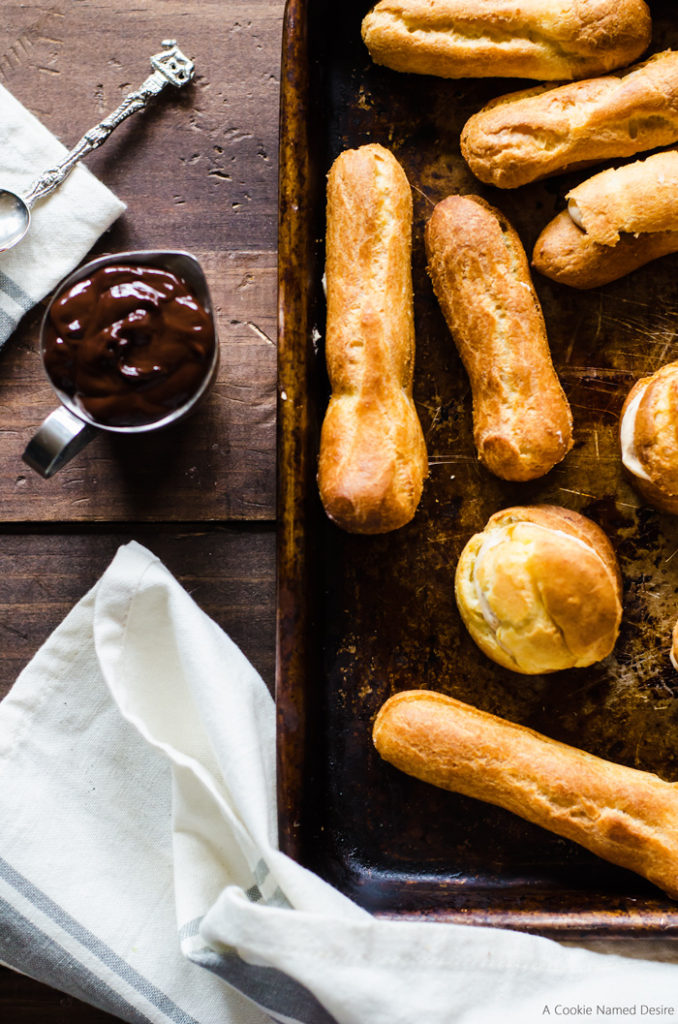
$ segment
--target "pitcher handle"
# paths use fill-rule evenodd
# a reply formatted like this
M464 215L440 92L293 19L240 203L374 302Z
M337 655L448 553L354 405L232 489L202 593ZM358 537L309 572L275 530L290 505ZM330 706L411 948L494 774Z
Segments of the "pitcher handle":
M77 417L62 405L52 412L43 422L27 446L22 457L24 461L44 478L51 477L77 454L97 433L96 428Z

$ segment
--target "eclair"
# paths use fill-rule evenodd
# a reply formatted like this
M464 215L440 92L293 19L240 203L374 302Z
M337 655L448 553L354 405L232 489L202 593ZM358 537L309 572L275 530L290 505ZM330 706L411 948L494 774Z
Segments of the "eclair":
M557 282L579 288L589 288L614 281L654 259L678 251L678 149L658 153L624 166L606 170L584 181L567 194L568 207L545 227L538 238L532 254L532 266L539 272Z
M330 519L347 532L367 534L385 533L403 526L415 516L429 467L423 432L412 397L415 345L411 263L412 195L405 172L391 152L377 143L341 152L330 169L327 186L326 279L327 309L325 353L331 393L321 430L318 469L318 486L325 511Z
M544 505L507 508L492 515L484 529L469 540L460 555L455 576L455 594L459 613L474 642L486 656L506 668L522 674L538 674L588 666L610 655L617 639L622 615L621 573L612 546L603 531L587 517L557 506Z
M572 219L593 241L606 246L616 246L622 233L637 234L678 230L678 150L668 150L618 168L607 169L583 182L567 193L568 211Z
M600 74L629 64L645 51L651 39L651 19L649 9L644 0L572 0L566 3L550 3L546 0L493 0L380 0L362 21L362 37L375 63L400 71L451 78L482 77L514 77L553 81L577 79Z
M635 488L647 502L662 511L678 514L678 362L673 362L662 367L652 375L638 380L627 396L621 414L619 431L622 463Z
M644 876L674 899L678 899L678 786L648 772L617 764L434 691L416 690L399 693L388 699L380 709L373 726L373 741L380 756L399 770L432 785L499 806L543 828L575 842L608 861Z
M475 176L483 182L501 188L514 188L557 173L670 145L678 140L678 52L668 50L653 56L641 64L617 73L555 87L538 87L495 98L467 121L461 133L461 153Z
M553 365L542 311L530 274L525 252L517 232L502 214L480 197L451 195L436 205L425 230L428 273L442 311L469 378L473 399L473 434L479 458L489 471L505 480L524 481L541 477L563 459L572 446L572 417L569 405Z
M655 260L678 251L678 231L661 231L636 235L624 234L613 248L596 242L576 225L568 211L564 210L551 221L538 237L533 250L531 262L533 268L544 276L564 285L581 290L587 290L603 286L617 280Z

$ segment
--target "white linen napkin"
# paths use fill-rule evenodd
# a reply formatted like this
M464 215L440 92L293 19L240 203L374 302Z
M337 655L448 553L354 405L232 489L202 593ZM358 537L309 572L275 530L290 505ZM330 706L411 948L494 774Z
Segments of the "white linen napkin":
M125 205L82 164L78 164L60 187L32 208L30 231L17 246L0 254L0 348L5 343L24 314L47 295L86 255L100 236L125 209ZM60 162L68 151L5 87L0 86L0 186L24 194L42 172Z
M505 930L376 919L276 849L274 704L264 684L232 641L204 614L153 554L134 542L121 548L101 580L79 603L29 664L0 708L0 953L3 963L116 1014L125 1021L188 1024L263 1024L265 1020L309 1024L501 1024L577 1015L598 1022L614 1016L678 1016L678 965L596 953Z

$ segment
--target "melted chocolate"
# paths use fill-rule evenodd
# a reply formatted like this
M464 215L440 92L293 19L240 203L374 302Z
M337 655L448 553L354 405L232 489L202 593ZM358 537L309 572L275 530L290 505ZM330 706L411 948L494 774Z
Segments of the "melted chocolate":
M44 363L51 381L93 419L105 425L130 426L154 423L184 405L196 393L209 371L216 341L211 318L181 278L166 270L148 266L106 265L72 286L52 304L44 335Z

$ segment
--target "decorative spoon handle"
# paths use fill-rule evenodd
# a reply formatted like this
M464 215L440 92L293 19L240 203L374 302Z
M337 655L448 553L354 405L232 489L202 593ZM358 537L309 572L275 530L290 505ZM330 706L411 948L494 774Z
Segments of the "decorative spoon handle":
M77 162L101 145L118 125L131 115L146 106L149 100L169 84L181 88L193 78L195 65L179 50L175 40L166 40L162 42L163 51L151 57L151 65L154 70L138 89L128 94L117 108L103 120L87 132L67 155L62 162L42 173L32 184L28 192L22 197L29 208L38 200L48 195L62 183Z

